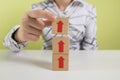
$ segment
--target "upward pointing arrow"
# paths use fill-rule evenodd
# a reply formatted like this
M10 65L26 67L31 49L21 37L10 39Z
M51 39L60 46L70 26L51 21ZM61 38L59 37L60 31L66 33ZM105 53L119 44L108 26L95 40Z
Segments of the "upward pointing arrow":
M64 42L62 40L59 42L58 43L59 47L58 45L58 51L60 52L64 52Z
M60 68L64 68L64 59L61 55L58 59L58 67Z
M63 23L64 22L60 21L56 24L58 24L58 27L57 32L62 32L63 27Z

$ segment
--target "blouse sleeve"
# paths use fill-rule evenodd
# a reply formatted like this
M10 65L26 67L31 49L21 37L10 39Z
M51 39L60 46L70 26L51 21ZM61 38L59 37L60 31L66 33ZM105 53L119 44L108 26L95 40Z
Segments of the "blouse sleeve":
M18 42L13 39L13 37L12 37L17 30L20 26L21 25L18 25L16 26L10 30L10 31L6 36L3 42L4 46L8 48L10 50L14 52L18 52L22 50L27 44L27 42L18 43Z

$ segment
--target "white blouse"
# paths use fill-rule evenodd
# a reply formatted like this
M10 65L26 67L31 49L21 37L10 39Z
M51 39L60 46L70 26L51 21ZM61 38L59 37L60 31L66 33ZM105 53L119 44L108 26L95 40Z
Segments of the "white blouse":
M40 9L48 11L52 13L58 17L64 17L69 18L69 33L68 35L64 35L52 34L52 27L50 26L47 27L42 30L43 44L42 43L44 51L45 50L52 49L52 38L56 36L68 36L70 39L70 49L73 50L96 50L98 46L97 47L96 32L96 8L92 5L82 0L73 0L73 2L66 8L64 12L61 12L58 8L54 1L55 0L44 0L46 1L35 4L32 5L32 9ZM17 52L21 50L26 46L28 42L18 43L12 38L12 36L14 33L19 27L19 25L17 26L15 26L7 35L4 40L4 45L8 48L13 51L17 51Z

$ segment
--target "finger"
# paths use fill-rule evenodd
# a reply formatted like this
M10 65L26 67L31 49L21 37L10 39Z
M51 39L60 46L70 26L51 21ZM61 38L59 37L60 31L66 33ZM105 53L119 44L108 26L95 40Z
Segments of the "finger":
M43 21L45 25L43 26L46 27L51 26L52 25L52 21L45 20L47 21Z
M27 26L28 24L29 18L27 14L26 14L22 17L21 22L22 27L23 26Z
M26 41L38 41L39 40L39 36L37 36L33 34L28 33L26 36Z
M29 26L33 27L39 30L42 30L43 29L45 24L44 23L44 22L39 20L39 21L36 19L31 18L30 20L29 18L29 23L28 21Z
M35 9L37 10L33 10L29 12L28 11L28 16L32 18L45 18L51 21L53 21L55 19L55 15L52 14L52 13L39 9Z
M25 31L28 33L33 34L37 36L40 36L42 34L41 31L42 30L39 30L33 27L29 26L26 28L25 27Z

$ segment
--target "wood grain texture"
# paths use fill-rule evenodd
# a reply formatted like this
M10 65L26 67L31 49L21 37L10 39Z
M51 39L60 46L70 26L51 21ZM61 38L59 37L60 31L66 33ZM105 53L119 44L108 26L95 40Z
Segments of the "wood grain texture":
M61 54L57 55L59 54L53 53L52 60L52 70L57 71L67 71L69 68L69 63L68 60L69 62L68 58L69 60L69 55ZM61 62L58 61L61 60L61 56L63 58L63 62L62 66L63 65L61 69L60 67Z
M69 48L70 44L69 46L70 42L70 41L68 37L54 37L52 41L52 47L53 53L60 54L68 54L69 52ZM62 45L63 45L63 51L59 51L61 47L59 46ZM61 43L62 42L64 43Z
M52 24L52 33L55 34L68 34L69 28L69 19L67 18L59 18L55 19L55 20ZM62 25L62 32L58 32L58 25ZM61 22L62 22L62 23L61 24Z

